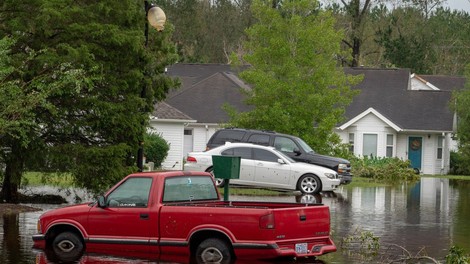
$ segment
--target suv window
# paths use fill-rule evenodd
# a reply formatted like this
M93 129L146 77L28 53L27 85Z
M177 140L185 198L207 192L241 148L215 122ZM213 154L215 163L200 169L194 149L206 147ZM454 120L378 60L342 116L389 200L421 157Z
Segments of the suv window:
M270 137L269 135L257 134L253 134L251 135L250 135L247 141L248 143L252 143L255 144L268 146L269 144Z
M225 150L221 153L221 155L228 156L238 156L242 158L243 159L252 159L251 150L251 148L242 147L240 148L232 148Z
M260 149L254 149L254 159L257 160L272 162L277 162L279 158L278 156L266 150Z
M246 133L245 131L229 130L219 130L213 138L213 142L210 143L218 145L224 145L226 141L227 142L241 142L241 140L245 134Z
M274 142L274 146L277 150L285 152L294 152L294 149L298 148L294 141L292 139L285 137L276 136Z

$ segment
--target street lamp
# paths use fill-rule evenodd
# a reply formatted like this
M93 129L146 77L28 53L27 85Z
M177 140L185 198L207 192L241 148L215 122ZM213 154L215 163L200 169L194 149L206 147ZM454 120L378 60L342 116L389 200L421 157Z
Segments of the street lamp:
M148 43L149 24L158 31L163 31L166 20L166 16L164 12L161 8L150 3L148 1L144 1L145 12L146 16L146 20L144 33L145 39L145 47L147 47ZM143 134L142 139L139 143L139 147L137 155L137 166L140 172L144 171L143 170L143 155L144 151L143 142ZM141 98L146 98L146 86L145 82L141 92Z

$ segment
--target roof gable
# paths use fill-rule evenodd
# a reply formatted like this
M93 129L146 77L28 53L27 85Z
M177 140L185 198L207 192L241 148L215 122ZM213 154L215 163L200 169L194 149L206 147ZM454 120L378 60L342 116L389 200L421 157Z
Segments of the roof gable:
M374 109L372 108L368 108L368 109L350 120L341 126L340 125L339 129L344 130L346 129L366 116L370 114L372 114L391 127L396 131L398 132L402 130L402 129L387 118Z
M365 77L361 83L352 88L360 90L360 94L354 98L351 104L346 108L345 121L337 125L340 127L349 122L371 107L394 124L404 130L421 130L444 131L452 131L452 127L453 114L449 107L449 102L451 98L451 92L446 90L440 90L439 87L434 85L438 90L411 90L410 73L409 69L380 69L358 68L346 68L345 73L357 75L361 74Z

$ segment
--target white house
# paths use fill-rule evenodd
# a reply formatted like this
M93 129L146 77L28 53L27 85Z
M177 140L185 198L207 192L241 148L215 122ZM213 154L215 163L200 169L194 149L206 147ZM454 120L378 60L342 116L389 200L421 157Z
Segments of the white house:
M345 120L336 127L335 132L339 134L344 143L350 143L352 151L358 156L371 155L379 157L397 157L411 160L413 166L425 174L443 174L448 173L450 150L455 148L455 142L451 139L455 129L454 113L449 108L452 90L464 88L464 77L434 76L412 74L408 69L345 68L346 74L363 75L363 81L352 88L361 90L360 94L354 98L352 103L346 110ZM150 123L170 142L170 153L163 166L171 167L176 163L175 169L180 169L185 156L189 151L201 151L205 149L207 141L213 133L229 120L223 105L230 105L239 111L247 111L251 108L245 104L243 91L250 88L237 77L237 71L225 64L175 64L168 68L168 74L181 79L182 87L170 92L164 103L179 111L184 117L166 120L162 113L155 113L156 119Z

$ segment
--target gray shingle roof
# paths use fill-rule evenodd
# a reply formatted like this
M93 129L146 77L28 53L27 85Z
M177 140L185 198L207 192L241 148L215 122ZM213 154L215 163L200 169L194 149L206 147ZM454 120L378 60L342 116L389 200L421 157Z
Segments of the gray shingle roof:
M452 90L464 88L465 79L461 77L418 75L441 90L437 91L424 91L408 90L410 83L410 69L383 69L361 68L345 68L346 74L364 74L364 80L352 89L361 89L361 92L346 109L345 119L340 125L346 123L368 109L373 108L402 129L411 130L452 131L453 114L449 107ZM230 119L222 108L225 103L231 105L240 111L247 111L253 109L244 103L245 95L240 91L249 87L236 77L237 70L231 69L230 65L220 64L175 64L168 68L168 74L182 79L182 88L170 92L165 102L170 106L177 109L186 115L200 123L225 123Z
M410 130L452 131L453 117L453 113L449 108L449 102L451 98L451 88L460 88L455 85L463 85L463 80L456 77L451 77L439 76L439 83L434 83L431 81L438 80L427 76L419 76L431 83L438 88L442 87L448 90L432 91L422 91L408 90L410 75L409 69L380 69L358 68L348 68L344 71L349 74L364 74L364 80L352 89L361 89L361 92L346 109L346 119L342 124L353 118L371 107L400 127L401 129Z
M164 102L160 102L155 105L154 110L152 113L152 116L156 117L159 119L165 119L184 120L192 120L192 118L175 108L171 106Z
M173 91L169 94L165 102L201 123L224 123L229 121L229 117L223 108L225 104L231 105L239 111L246 111L252 108L244 103L245 96L240 90L248 88L238 79L234 78L234 71L231 70L230 65L214 64L176 64L168 68L168 74L172 76L178 77L182 80L182 84L181 88Z

